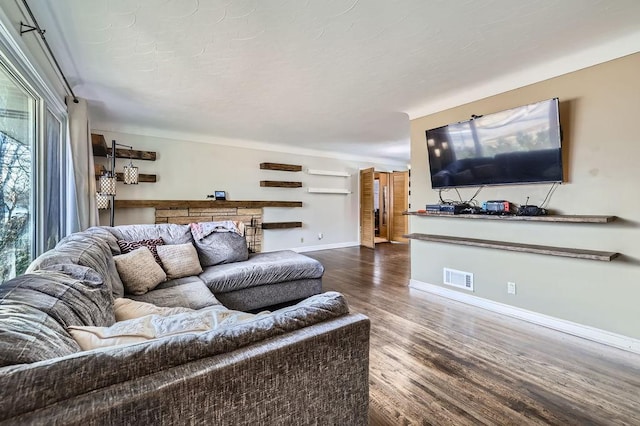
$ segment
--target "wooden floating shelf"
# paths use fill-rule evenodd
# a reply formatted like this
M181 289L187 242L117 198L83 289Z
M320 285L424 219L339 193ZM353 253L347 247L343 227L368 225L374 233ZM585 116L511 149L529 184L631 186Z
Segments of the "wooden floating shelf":
M286 181L260 181L260 186L263 187L271 187L292 188L297 188L302 187L302 182Z
M566 257L602 261L610 261L619 256L620 253L557 247L537 245L478 239L439 235L414 233L403 236L406 238L424 241L453 244L477 247L498 249L503 250Z
M334 171L316 170L312 169L308 169L306 174L315 175L335 176L338 177L349 177L350 175L348 172Z
M150 151L145 151L122 149L116 148L116 158L130 158L136 160L156 161L156 152ZM103 135L91 134L93 155L100 157L106 157L111 154L111 148L107 146L105 139Z
M294 165L277 163L260 163L260 169L266 170L285 171L294 172L298 172L302 170L302 166L298 165Z
M138 177L138 181L141 183L153 183L157 182L157 176L154 174L139 174ZM124 174L122 173L116 173L116 177L118 182L124 182ZM95 179L99 179L100 175L98 174L97 174Z
M316 193L337 194L349 194L352 192L346 189L336 188L308 188L308 192L311 193Z
M514 221L550 222L577 223L609 223L614 221L618 218L616 216L596 215L557 215L535 216L498 215L484 214L453 214L433 212L405 212L402 214L426 217L444 217L449 218L472 219L491 220Z
M270 222L266 223L262 223L262 229L282 229L297 228L301 228L302 226L302 222Z
M206 200L132 200L116 199L115 204L115 208L147 208L168 209L191 208L253 208L276 207L281 208L302 207L302 202L298 201L244 201L214 200L210 199Z

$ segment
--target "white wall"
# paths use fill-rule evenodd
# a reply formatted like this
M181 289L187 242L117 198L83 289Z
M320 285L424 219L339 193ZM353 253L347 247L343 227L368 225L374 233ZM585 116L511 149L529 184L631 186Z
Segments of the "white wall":
M108 144L114 139L119 143L132 146L137 150L157 151L157 161L133 161L141 173L158 175L157 182L129 186L119 183L117 189L117 199L176 200L200 200L217 190L227 190L227 199L233 200L288 201L303 201L303 208L264 208L264 222L303 221L303 227L283 230L264 230L263 251L294 249L301 251L359 244L359 169L373 166L379 171L404 170L407 165L388 164L268 151L261 149L242 148L215 144L131 134L94 129L93 133L103 134ZM117 209L115 224L154 223L154 209ZM261 170L258 165L265 162L303 165L303 172L286 172ZM260 188L260 180L302 181L303 188ZM308 187L337 188L349 189L352 194L319 194L306 192ZM351 177L339 177L310 175L305 172L309 168L314 169L349 172ZM128 160L117 159L116 169L120 172ZM108 224L108 216L104 211L101 215L101 224ZM318 239L318 233L323 233L323 239ZM103 158L96 162L106 162Z

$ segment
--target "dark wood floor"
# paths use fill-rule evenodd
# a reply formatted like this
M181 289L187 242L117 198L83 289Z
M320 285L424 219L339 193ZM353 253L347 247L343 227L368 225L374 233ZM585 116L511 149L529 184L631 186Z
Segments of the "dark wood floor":
M633 354L409 288L409 245L387 243L378 245L375 251L364 248L348 248L305 253L325 264L324 289L339 291L346 295L352 311L367 314L372 321L370 363L370 424L375 425L411 425L415 424L456 425L517 425L540 424L567 425L640 425L640 355Z

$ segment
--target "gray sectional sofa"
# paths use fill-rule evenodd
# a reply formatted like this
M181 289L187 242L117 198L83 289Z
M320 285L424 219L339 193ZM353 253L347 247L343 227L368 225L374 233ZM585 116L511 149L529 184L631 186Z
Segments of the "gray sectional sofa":
M213 238L211 243L218 252L215 257L224 262L209 266L204 266L202 272L198 275L165 282L143 296L128 295L132 298L162 306L176 297L184 298L187 293L192 297L182 302L184 306L198 305L199 293L203 297L211 293L228 308L247 311L302 299L321 292L324 268L319 262L306 256L287 250L283 251L249 254L243 240L241 247L228 240L236 236L232 233L212 233L206 238ZM190 225L164 224L155 225L131 225L112 227L94 227L84 232L105 240L115 256L121 253L117 240L127 240L132 241L162 238L166 245L196 243ZM204 250L206 243L199 242L198 250Z
M162 238L167 245L191 242L188 229L181 225L135 225L124 227L97 227L66 237L52 250L35 259L25 274L0 285L0 424L224 424L367 424L368 400L369 321L364 315L350 313L345 299L336 292L319 293L323 266L306 257L292 252L255 254L243 261L206 266L200 274L166 281L142 295L123 295L123 286L113 257L121 255L118 239ZM200 315L211 311L221 319L234 310L246 310L303 298L307 298L294 305L254 316L201 331L191 331L125 344L83 350L73 329L109 330L127 322L117 322L116 301L130 299L161 306L190 308ZM152 315L140 320L171 318Z

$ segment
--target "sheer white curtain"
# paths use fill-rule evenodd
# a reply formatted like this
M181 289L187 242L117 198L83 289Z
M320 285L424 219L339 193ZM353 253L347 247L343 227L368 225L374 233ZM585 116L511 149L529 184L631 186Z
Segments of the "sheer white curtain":
M99 224L99 217L95 199L96 189L95 173L87 105L85 99L79 99L79 103L74 103L72 97L67 97L66 101L68 110L69 124L68 138L70 158L68 164L68 186L67 229L69 233L85 229Z

